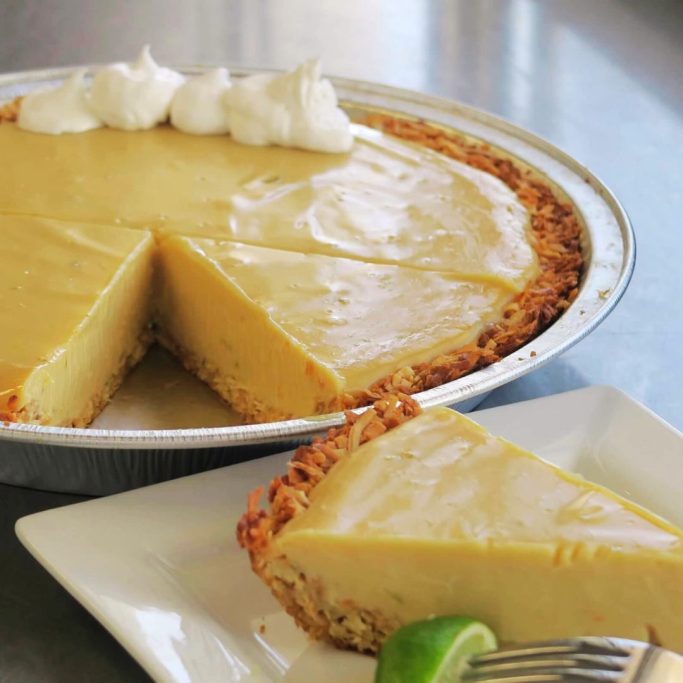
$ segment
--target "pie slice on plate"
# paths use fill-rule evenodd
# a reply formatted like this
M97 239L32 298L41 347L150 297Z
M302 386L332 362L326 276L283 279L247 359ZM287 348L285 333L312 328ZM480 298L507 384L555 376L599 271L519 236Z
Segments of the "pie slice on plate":
M381 401L361 415L350 415L349 424L310 446L299 448L286 475L271 482L268 511L259 509L256 491L238 528L238 539L250 553L252 566L298 623L314 637L345 648L375 653L389 634L402 624L434 615L465 614L489 624L501 641L524 641L583 635L610 635L654 642L683 652L683 533L660 518L604 488L569 473L498 437L448 408L435 408L413 417L420 410L407 397Z

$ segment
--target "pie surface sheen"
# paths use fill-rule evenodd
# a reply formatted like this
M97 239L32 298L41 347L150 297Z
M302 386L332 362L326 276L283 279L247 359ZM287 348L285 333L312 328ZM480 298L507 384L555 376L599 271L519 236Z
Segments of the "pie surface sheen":
M307 253L320 253L491 278L518 292L537 271L537 258L527 238L528 215L511 190L491 176L441 155L400 142L371 129L358 126L354 146L349 154L326 154L286 148L239 145L227 136L191 136L166 126L135 134L110 128L57 137L26 132L13 125L1 125L0 148L14 163L0 165L0 213L35 215L72 221L117 225L223 239Z
M504 336L527 339L564 308L577 285L580 262L576 224L571 235L558 230L560 250L548 256L538 249L537 198L521 198L519 189L470 164L365 126L355 126L355 144L348 154L324 154L290 149L243 146L224 136L191 136L165 126L141 133L102 129L79 134L55 136L24 132L11 122L0 123L0 146L11 163L0 164L0 262L12 265L0 270L0 323L7 332L0 341L0 414L3 419L65 425L87 425L155 336L247 419L261 421L310 415L366 402L382 383L413 383L413 391L450 378L428 374L436 357L450 373L462 373L496 360L496 341L481 344L481 335L493 325ZM112 298L129 310L115 335L104 321ZM66 366L71 387L86 398L83 406L65 401L57 389L64 381L58 364ZM547 263L566 254L579 257L570 277L548 283L548 275L570 271ZM91 370L78 375L69 361L78 344L79 361ZM540 292L551 308L523 303ZM87 324L101 332L100 340L80 334ZM465 356L450 359L449 354L466 348ZM573 213L564 207L560 223Z

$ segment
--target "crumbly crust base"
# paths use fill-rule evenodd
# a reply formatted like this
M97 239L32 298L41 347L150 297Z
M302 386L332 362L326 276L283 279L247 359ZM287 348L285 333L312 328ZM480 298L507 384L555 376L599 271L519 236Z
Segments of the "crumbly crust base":
M326 436L298 448L289 464L287 473L272 480L267 493L268 509L260 508L260 500L263 490L259 488L249 495L247 511L237 523L237 541L248 551L253 571L263 580L296 623L315 639L329 642L337 647L375 654L384 640L399 624L379 612L367 610L348 601L341 604L330 601L322 584L298 571L281 555L274 550L273 541L277 533L289 520L305 511L310 503L309 494L337 462L363 444L404 423L421 412L419 405L406 394L396 394L378 399L362 413L346 412L346 425L329 430Z
M23 97L18 97L10 102L0 107L0 123L5 122L15 122L18 118L19 111Z
M0 411L0 421L49 425L80 428L88 426L108 404L132 368L136 366L146 354L155 338L150 328L146 327L141 334L132 348L122 356L117 370L103 388L91 397L83 413L75 417L67 423L56 425L47 417L41 413L40 405L30 402L12 410L13 404L19 406L19 397L14 395L14 401L10 400L7 412Z

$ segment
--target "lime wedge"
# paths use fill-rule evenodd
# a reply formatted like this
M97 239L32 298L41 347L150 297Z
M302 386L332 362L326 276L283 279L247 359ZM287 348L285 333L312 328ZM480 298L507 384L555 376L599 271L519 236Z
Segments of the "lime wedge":
M456 616L444 616L430 619L409 624L395 631L387 640L380 651L375 677L375 683L454 683L460 680L460 673L467 658L476 654L496 649L497 645L495 635L486 625L468 617Z

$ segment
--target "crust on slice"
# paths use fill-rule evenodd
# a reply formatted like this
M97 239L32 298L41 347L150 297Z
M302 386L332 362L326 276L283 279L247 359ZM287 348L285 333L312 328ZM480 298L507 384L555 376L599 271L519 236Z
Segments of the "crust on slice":
M13 122L18 119L19 111L23 97L18 97L4 105L0 106L0 123L5 122Z
M342 648L352 647L362 652L375 653L383 641L397 626L380 614L358 609L350 605L342 614L336 605L326 605L319 600L319 592L314 584L304 576L293 574L286 559L275 557L271 545L274 537L284 525L308 507L310 493L340 459L354 451L361 445L400 425L422 412L420 406L406 394L382 396L362 413L346 412L346 425L329 430L325 437L316 439L309 445L299 446L289 464L287 473L272 480L267 494L268 509L260 508L261 487L249 494L247 511L237 523L237 539L240 545L248 551L253 571L265 582L296 623L315 639L324 640Z

